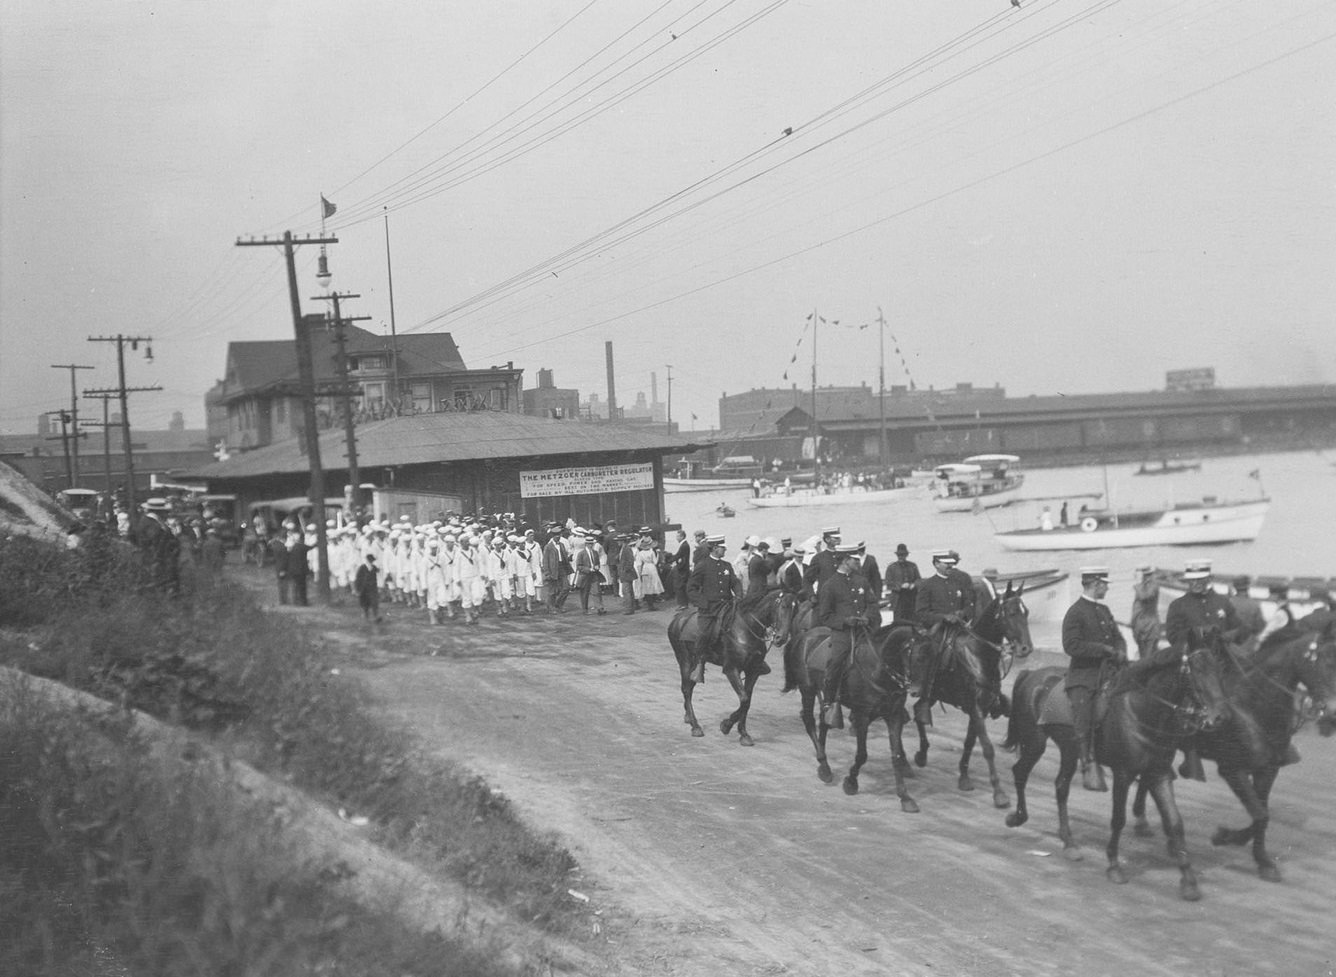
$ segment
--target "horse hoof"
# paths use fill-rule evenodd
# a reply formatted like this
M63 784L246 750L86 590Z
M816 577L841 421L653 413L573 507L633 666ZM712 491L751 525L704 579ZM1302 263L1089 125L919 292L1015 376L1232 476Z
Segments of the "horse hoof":
M748 734L742 733L739 741L741 746L748 747L754 746L754 741Z
M698 726L693 726L692 728L691 735L694 737L703 737L704 735L703 729Z
M1191 902L1199 901L1201 898L1201 893L1195 880L1183 879L1180 883L1180 895L1183 900Z
M733 724L728 719L721 721L719 729L726 736L730 734L732 729Z
M958 789L963 792L973 791L975 788L971 778L967 775L962 775L958 781Z
M1126 884L1128 879L1120 866L1109 866L1106 872L1108 880L1116 884Z
M823 765L818 768L818 777L821 782L825 784L831 784L833 781L833 774L828 766Z
M995 808L1004 809L1010 807L1010 800L1007 794L998 789L994 794L993 801Z
M1063 857L1067 860L1073 862L1078 862L1083 860L1084 854L1082 850L1077 846L1073 844L1064 848Z
M901 799L901 808L903 813L920 813L920 806L911 798L906 797Z
M1259 866L1259 877L1265 881L1278 883L1283 880L1277 866L1273 863L1263 864Z
M859 790L859 786L858 781L846 776L842 783L843 792L847 795L852 796L857 794Z
M1005 823L1008 827L1013 828L1019 827L1027 823L1028 817L1018 812L1012 812L1006 816Z
M915 753L914 760L915 764L921 768L926 766L927 759L927 755L926 751L920 751Z

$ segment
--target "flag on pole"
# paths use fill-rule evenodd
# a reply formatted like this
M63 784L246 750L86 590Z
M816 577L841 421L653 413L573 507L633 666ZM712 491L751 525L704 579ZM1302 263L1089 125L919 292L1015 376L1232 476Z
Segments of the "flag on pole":
M333 216L336 212L337 208L335 204L327 200L322 194L320 198L322 210L322 219L326 219Z

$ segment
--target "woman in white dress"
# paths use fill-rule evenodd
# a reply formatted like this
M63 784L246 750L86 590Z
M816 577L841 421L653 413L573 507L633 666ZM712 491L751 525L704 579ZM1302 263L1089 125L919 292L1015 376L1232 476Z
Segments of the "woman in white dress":
M634 585L635 597L645 600L646 608L650 610L656 609L658 597L665 592L658 571L658 553L651 538L643 536L635 547L634 562L637 576Z

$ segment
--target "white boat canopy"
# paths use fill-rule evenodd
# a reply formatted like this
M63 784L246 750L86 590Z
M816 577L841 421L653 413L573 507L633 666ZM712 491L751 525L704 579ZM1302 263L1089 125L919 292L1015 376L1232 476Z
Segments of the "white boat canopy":
M978 474L982 471L982 467L977 464L944 464L936 467L934 470L939 478L949 478L953 477Z
M1019 456L1007 454L980 454L963 459L966 464L974 464L987 467L994 467L998 465L1015 464L1020 461Z

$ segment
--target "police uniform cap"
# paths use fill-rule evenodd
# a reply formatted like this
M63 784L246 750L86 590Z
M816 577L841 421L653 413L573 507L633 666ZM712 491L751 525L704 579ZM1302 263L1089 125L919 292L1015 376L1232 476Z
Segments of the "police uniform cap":
M953 556L952 551L948 549L936 549L931 552L931 558L933 562L941 562L954 565L958 561L957 557Z
M823 537L828 536L839 536L841 531L839 527L829 527L821 529L821 534Z
M780 539L780 546L786 549L792 547L792 538L786 537Z
M723 535L712 535L706 537L706 542L712 547L726 545L725 538Z
M1212 565L1210 560L1191 560L1186 563L1183 575L1183 579L1188 580L1195 580L1206 579L1212 576Z
M1109 568L1102 566L1087 566L1080 569L1081 578L1083 583L1095 580L1103 580L1107 581L1109 576Z
M850 544L848 545L840 545L835 547L834 551L837 555L844 556L854 556L858 555L861 544Z

